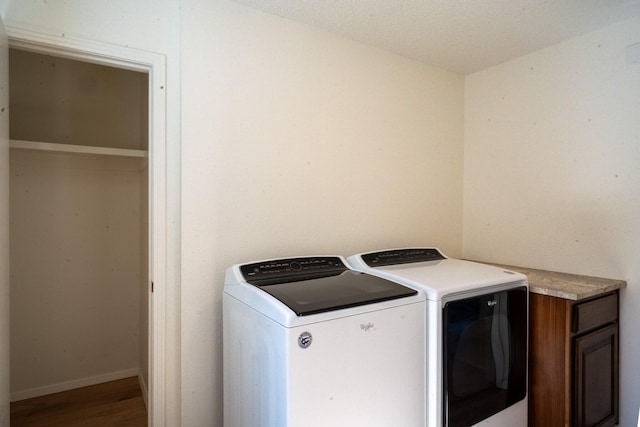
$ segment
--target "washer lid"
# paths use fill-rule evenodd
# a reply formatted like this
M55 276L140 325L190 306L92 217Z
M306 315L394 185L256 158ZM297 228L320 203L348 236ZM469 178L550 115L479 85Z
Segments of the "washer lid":
M417 291L386 279L348 269L339 257L302 257L267 261L239 266L240 270L246 282L273 296L288 307L298 316L302 316L364 305L416 295Z

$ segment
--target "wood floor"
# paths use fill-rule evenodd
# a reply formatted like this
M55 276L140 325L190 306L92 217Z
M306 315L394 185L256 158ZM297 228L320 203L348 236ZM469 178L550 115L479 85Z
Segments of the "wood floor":
M11 427L73 427L78 426L89 427L93 426L143 427L147 427L147 413L137 377L133 377L92 386L11 403Z

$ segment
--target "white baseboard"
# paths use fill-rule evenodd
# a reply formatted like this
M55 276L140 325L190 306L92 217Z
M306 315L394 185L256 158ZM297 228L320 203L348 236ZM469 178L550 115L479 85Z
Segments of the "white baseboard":
M53 384L43 386L19 391L11 392L10 399L11 402L32 398L74 389L126 378L134 376L139 376L139 368L131 368L129 369L112 372L90 377L81 378L74 380Z
M138 378L142 394L144 400L145 406L148 411L148 389L143 375L141 371L138 371Z

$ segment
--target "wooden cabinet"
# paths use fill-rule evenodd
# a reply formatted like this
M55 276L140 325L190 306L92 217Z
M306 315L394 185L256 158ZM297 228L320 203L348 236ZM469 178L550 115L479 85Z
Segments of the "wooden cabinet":
M619 345L618 328L619 294L615 291L581 300L572 300L530 292L530 342L529 365L529 425L542 427L557 426L611 426L618 423L619 379L618 349Z

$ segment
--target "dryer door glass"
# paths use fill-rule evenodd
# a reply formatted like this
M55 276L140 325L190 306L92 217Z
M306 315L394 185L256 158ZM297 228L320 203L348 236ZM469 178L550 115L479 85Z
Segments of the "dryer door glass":
M493 415L526 397L527 321L527 290L525 286L517 288L449 302L445 304L443 316L444 386L444 410L446 426L471 426Z

